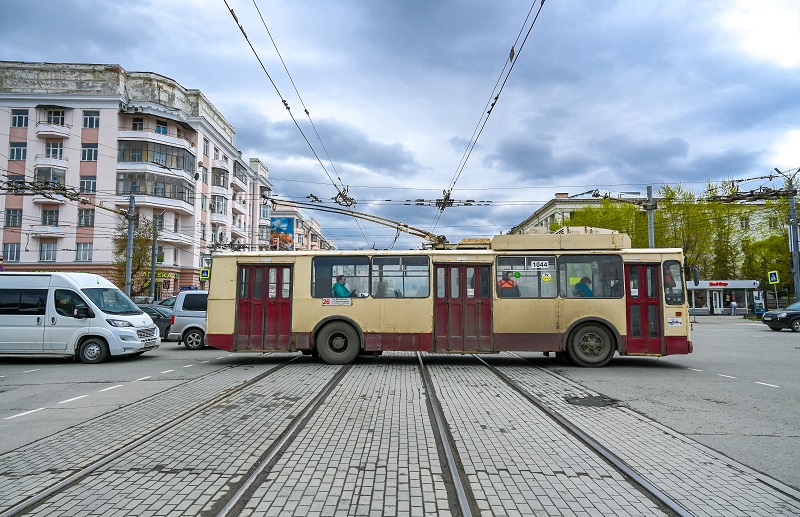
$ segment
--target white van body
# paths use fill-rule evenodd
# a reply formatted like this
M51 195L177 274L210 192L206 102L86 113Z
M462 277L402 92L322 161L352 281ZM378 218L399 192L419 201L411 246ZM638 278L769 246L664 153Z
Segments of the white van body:
M99 275L83 273L33 273L1 272L0 277L0 354L39 354L72 356L89 363L101 362L109 357L137 354L158 348L160 340L159 332L149 315L145 314L121 291L110 281Z

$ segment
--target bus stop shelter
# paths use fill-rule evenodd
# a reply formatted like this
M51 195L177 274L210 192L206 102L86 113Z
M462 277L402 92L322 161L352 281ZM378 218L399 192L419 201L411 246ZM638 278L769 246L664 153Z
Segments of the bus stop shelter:
M688 282L687 288L691 294L690 305L690 314L700 315L721 314L730 314L731 302L736 301L736 314L746 315L751 312L763 312L763 301L759 290L759 280L707 280L699 282L697 286L692 282Z

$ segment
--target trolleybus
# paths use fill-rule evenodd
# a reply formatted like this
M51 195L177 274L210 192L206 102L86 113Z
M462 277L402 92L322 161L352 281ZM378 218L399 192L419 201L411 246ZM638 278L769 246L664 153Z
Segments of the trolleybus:
M616 351L621 355L661 356L692 353L682 249L631 249L628 235L618 234L561 234L503 235L461 243L450 249L407 250L223 252L214 255L208 302L206 345L233 352L297 351L317 355L328 363L347 364L363 352L414 351L445 353L494 353L509 351L557 353L581 366L598 367L608 363Z

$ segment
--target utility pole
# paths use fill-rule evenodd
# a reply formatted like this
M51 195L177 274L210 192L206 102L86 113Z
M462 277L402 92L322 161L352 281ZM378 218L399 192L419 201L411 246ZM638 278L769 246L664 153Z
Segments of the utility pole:
M647 186L647 203L646 207L648 215L648 230L649 248L655 248L654 235L654 211L656 207L653 198L653 186Z
M128 220L128 229L127 244L125 278L125 294L130 297L131 287L132 259L133 250L134 230L135 204L135 198L133 193L131 191L129 202L128 212L126 216Z
M151 257L151 276L149 294L150 299L152 304L155 300L155 293L156 271L157 247L158 226L154 216L152 221L153 227L152 246Z
M800 260L798 256L798 248L797 218L795 202L795 189L792 176L788 178L788 189L790 193L789 198L789 219L790 217L789 234L790 248L792 260L792 270L795 299L796 302L800 293Z

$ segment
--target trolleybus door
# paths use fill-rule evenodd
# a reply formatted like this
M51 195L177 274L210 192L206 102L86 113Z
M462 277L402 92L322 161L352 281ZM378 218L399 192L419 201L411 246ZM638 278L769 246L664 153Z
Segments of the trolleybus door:
M627 316L627 354L663 354L662 324L661 317L662 312L660 283L659 278L660 264L625 264Z
M435 269L435 338L434 349L442 351L448 350L467 351L492 351L491 267L485 265L463 264L436 264Z
M264 350L285 350L289 348L291 328L291 290L292 268L287 266L273 265L267 266L256 265L252 266L240 266L237 299L237 312L235 349Z

